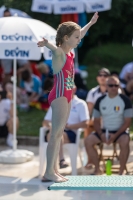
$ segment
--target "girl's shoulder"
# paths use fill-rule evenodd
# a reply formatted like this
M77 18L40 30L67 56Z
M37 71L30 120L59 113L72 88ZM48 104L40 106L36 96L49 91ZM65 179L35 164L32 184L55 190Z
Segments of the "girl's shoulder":
M62 49L63 48L58 47L57 48L53 55L57 56L61 56L65 54L64 53Z

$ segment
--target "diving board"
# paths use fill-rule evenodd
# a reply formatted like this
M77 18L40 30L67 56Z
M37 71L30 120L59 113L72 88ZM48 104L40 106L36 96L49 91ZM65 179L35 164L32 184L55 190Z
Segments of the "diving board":
M87 175L85 176L68 176L66 177L70 179L66 182L59 183L55 183L49 186L48 189L49 190L133 190L133 176L124 175L120 176L116 175L106 176L102 176L90 175L92 176Z

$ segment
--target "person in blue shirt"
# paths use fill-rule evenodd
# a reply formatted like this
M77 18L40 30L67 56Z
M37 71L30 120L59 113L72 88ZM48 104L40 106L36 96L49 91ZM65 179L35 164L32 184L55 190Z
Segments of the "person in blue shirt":
M49 78L53 78L52 62L51 60L47 60L43 62L40 62L37 66L37 68L41 74L42 86L44 86L45 82L46 79Z
M46 78L43 85L42 86L42 93L38 101L42 103L43 103L47 102L48 104L48 97L49 93L51 90L53 86L53 78L48 78L50 77Z
M42 85L41 81L38 76L31 74L29 70L26 70L22 72L22 79L20 83L20 85L21 89L22 89L26 92L29 97L29 102L37 101L41 94L42 90Z

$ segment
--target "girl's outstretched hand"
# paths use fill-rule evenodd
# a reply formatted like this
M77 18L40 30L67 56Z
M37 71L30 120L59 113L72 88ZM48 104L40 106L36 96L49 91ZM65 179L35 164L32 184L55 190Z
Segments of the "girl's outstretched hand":
M91 20L89 21L93 24L95 24L97 22L99 15L98 17L98 12L96 12L93 16Z
M47 41L44 37L43 40L38 42L38 44L37 42L38 47L42 47L46 45L48 43L48 39Z

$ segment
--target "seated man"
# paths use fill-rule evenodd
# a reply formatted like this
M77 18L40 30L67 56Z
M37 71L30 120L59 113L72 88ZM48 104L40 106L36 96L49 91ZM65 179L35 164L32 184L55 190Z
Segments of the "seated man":
M119 94L118 91L119 86L119 82L118 78L111 76L107 81L107 88L108 94L98 98L94 107L94 113L93 111L94 119L94 127L96 131L97 132L94 132L85 139L85 145L87 153L88 154L90 159L95 166L95 174L101 174L102 172L99 167L99 163L98 154L94 146L102 142L108 144L108 145L115 142L119 144L120 148L120 157L119 155L120 163L120 169L119 173L121 176L124 172L125 167L129 154L129 140L130 142L128 128L129 128L131 123L131 119L133 115L132 110L132 105L130 101L127 97L122 94ZM109 137L107 138L105 134L105 133L107 129L109 133ZM101 117L102 119L102 128L101 125Z
M106 82L109 76L110 76L110 72L107 68L103 68L99 70L97 75L96 79L98 83L98 86L95 87L91 89L88 93L86 100L88 107L90 115L90 117L92 117L89 123L88 129L88 133L86 133L86 136L90 134L90 130L94 130L93 122L93 118L92 115L94 106L97 99L102 96L106 94L107 90L106 86Z
M76 139L76 133L77 129L82 128L87 128L87 127L89 120L89 114L86 102L85 101L80 99L75 95L73 95L72 103L69 117L63 134L63 138L61 144L60 153L59 158L60 156L60 168L63 168L67 166L65 160L64 161L63 151L62 147L63 143L75 143ZM52 111L51 106L45 116L43 123L43 126L51 127ZM76 86L74 89L74 94L76 91ZM49 135L47 135L47 140L49 140Z
M2 88L0 88L0 138L7 138L6 142L9 147L13 147L13 106L11 98L12 98L12 95L8 93L7 92L2 90ZM18 129L18 119L16 116L16 126Z

